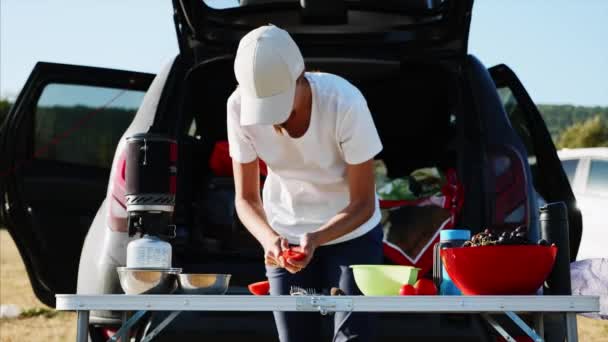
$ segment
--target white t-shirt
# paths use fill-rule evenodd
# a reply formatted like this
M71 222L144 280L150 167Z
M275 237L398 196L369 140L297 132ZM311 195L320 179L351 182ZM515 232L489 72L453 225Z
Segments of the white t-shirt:
M271 125L240 126L240 99L238 87L227 101L227 124L230 155L236 162L247 163L259 158L268 165L268 172L263 191L263 206L269 225L280 235L288 239L290 243L297 244L301 234L316 230L349 204L349 189L346 177L346 165L362 163L372 158L382 150L382 145L365 99L359 90L345 79L329 73L306 72L305 76L310 83L312 94L312 107L309 127L303 136L295 138L277 133ZM361 236L379 224L381 216L376 195L376 208L371 218L355 230L328 243L332 244L346 241Z

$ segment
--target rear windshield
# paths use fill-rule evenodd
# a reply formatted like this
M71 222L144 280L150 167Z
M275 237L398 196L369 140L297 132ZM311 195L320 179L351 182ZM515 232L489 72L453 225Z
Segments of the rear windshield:
M431 10L439 8L447 0L405 0L397 1L387 0L383 1L379 0L350 0L345 2L347 6L351 4L362 4L369 5L370 8L379 7L386 7L419 10ZM209 7L215 9L223 9L240 7L260 5L272 3L300 3L300 0L201 0Z

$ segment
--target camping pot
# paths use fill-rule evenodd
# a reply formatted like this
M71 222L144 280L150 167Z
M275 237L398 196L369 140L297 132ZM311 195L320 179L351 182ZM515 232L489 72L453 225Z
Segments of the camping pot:
M175 205L177 166L177 145L174 139L157 134L141 133L127 138L125 179L126 183L126 209L128 213L128 232L130 237L138 233L171 238L175 237L175 227L171 225L172 217Z
M171 268L171 264L172 248L170 243L162 240L159 237L146 234L141 238L135 239L128 244L127 249L127 268Z
M177 166L177 145L175 141L167 137L156 134L142 133L127 138L126 171L126 185L127 211L156 211L173 212L175 201Z

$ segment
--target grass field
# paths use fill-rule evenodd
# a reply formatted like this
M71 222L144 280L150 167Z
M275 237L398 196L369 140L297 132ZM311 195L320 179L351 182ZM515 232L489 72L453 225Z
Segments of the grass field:
M7 342L47 341L51 342L76 341L76 315L71 312L61 312L40 310L42 314L29 317L6 319L0 319L0 341ZM36 298L32 290L24 265L11 237L3 228L0 232L0 304L15 304L24 309L48 308Z
M49 342L62 341L75 341L76 335L76 318L75 313L40 310L32 317L24 317L9 319L0 319L0 342L18 342L41 341ZM22 260L10 236L6 230L0 229L0 304L15 304L25 310L38 308L43 309L49 309L36 298L31 288ZM579 342L591 342L608 341L608 321L601 321L578 317L579 329Z

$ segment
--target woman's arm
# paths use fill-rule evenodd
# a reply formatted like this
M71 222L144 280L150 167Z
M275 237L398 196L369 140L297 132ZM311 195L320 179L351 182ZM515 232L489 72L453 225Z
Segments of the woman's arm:
M381 151L382 145L366 102L361 94L359 100L353 100L350 107L341 117L338 129L338 138L346 165L346 173L350 195L350 201L348 205L325 224L317 229L310 237L317 245L321 245L349 233L364 223L373 215L376 206L373 157Z
M271 228L268 224L264 213L259 188L260 190L258 158L253 161L248 163L240 163L233 161L233 169L235 189L235 204L238 216L245 226L260 243L270 240L278 236Z
M375 208L375 185L373 169L373 159L355 165L347 164L346 170L350 194L350 200L349 204L326 223L315 231L302 236L299 250L307 254L306 258L299 262L289 259L288 264L303 268L308 264L316 247L340 237L351 232L363 224L373 215Z
M268 223L264 212L260 195L259 168L259 163L257 157L254 161L247 163L240 163L233 160L233 169L235 188L235 205L238 216L244 225L248 230L260 243L264 250L265 263L274 266L286 267L284 259L281 255L282 250L289 248L287 240L274 232ZM298 271L294 267L287 265L291 271Z
M373 160L369 160L360 164L354 165L347 164L347 177L350 194L350 201L348 205L325 224L313 232L313 238L319 246L351 232L370 219L375 210L375 184L373 170Z

